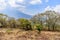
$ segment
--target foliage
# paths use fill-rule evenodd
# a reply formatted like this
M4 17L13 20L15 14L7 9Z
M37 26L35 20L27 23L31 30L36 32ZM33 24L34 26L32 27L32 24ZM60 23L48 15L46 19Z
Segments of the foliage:
M51 31L55 31L57 26L55 26L60 24L60 20L59 22L60 18L60 14L54 11L46 11L43 13L38 14L31 18L31 20L32 22L41 24L44 29L45 26L45 30L47 26L48 28L48 30Z
M38 29L39 33L42 29L42 26L39 24L35 24L36 28L37 31Z
M31 29L31 24L29 20L21 18L22 19L18 19L18 21L20 25L19 27L26 30L31 30L32 28Z

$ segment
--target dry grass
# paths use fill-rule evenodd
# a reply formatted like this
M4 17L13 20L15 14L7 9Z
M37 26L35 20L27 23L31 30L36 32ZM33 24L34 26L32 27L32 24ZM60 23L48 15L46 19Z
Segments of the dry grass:
M60 32L53 32L45 31L41 31L40 35L39 33L38 35L38 31L25 31L17 29L7 29L3 28L5 29L0 29L0 40L60 40Z

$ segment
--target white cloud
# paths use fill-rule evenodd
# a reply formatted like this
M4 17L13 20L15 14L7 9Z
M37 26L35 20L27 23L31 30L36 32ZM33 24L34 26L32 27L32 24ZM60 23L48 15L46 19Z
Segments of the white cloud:
M34 5L37 4L41 4L43 2L40 0L31 0L30 3L30 4Z
M0 0L0 10L3 10L8 6L15 8L20 11L23 12L24 12L24 11L26 7L24 4L23 6L24 0ZM21 4L16 4L19 3Z
M53 8L49 6L47 6L44 11L51 10L53 10Z
M60 12L60 5L56 5L54 8L54 9L56 12Z
M5 9L7 5L5 1L6 0L0 0L0 10L1 10Z
M10 6L15 7L16 7L16 5L15 0L9 0L8 3Z
M18 4L15 2L22 3L25 1L21 0L9 0L8 3L11 7L16 7L14 8L19 7L26 7L23 5Z
M25 1L23 0L16 0L17 2L22 3Z
M12 7L25 7L23 5L19 5L24 3L24 0L0 0L0 9L4 9L6 6L10 5ZM16 4L19 3L21 4ZM7 1L7 2L6 3L6 1Z
M24 11L26 7L25 5L22 5L24 1L22 0L9 0L8 3L11 7L16 8L18 8L16 9L22 12L24 12ZM22 3L20 4L16 4L19 3ZM16 2L17 2L17 3L16 3Z
M54 7L47 6L44 11L51 10L57 12L59 12L60 14L60 5L57 5Z

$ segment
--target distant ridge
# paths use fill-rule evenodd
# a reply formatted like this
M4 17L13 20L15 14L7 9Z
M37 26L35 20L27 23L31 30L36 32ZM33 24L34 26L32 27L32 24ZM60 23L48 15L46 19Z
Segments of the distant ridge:
M13 8L7 8L0 13L2 13L6 14L11 17L18 18L23 18L30 19L32 16L24 13Z

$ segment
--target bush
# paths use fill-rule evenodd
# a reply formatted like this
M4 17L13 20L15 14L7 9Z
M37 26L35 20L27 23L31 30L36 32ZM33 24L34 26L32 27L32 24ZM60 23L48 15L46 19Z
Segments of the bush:
M42 30L42 26L39 24L37 24L35 25L37 30L40 32Z
M29 20L21 18L22 19L18 19L19 24L19 28L20 28L24 30L31 30L32 29L31 26L31 22Z
M24 29L27 30L32 30L32 28L31 24L26 24Z

